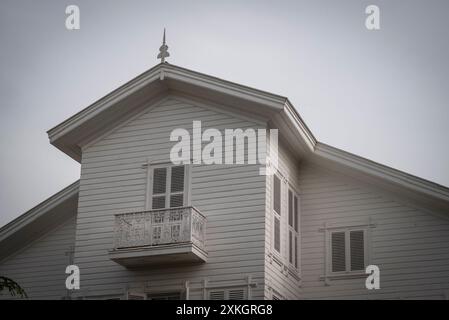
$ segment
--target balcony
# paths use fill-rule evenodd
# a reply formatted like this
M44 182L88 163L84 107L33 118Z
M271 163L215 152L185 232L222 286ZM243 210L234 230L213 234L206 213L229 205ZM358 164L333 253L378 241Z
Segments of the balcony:
M126 267L135 267L152 265L201 263L207 261L207 253L205 249L205 239L206 219L195 207L182 207L178 208L162 209L140 212L119 214L115 215L114 238L114 248L108 252L110 259Z

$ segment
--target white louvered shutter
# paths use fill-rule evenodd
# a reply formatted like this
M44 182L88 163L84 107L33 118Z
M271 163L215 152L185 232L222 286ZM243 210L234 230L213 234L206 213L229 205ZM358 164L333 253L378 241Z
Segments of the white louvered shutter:
M281 216L281 184L280 180L278 176L274 175L273 182L273 206L274 220L273 225L274 231L273 229L274 241L274 248L277 252L281 253L281 220L280 222Z
M245 290L243 289L232 289L228 291L228 300L245 300Z
M351 271L364 270L365 268L364 239L364 230L358 230L356 231L350 231L350 251L351 267Z
M288 226L289 224L288 233L289 253L289 261L292 265L293 263L293 257L294 253L293 242L294 238L293 229L294 220L293 215L293 194L291 190L289 190L288 193Z
M298 197L294 195L294 214L293 212L294 224L295 235L294 244L294 263L296 268L298 268L298 261L299 241L299 230L298 226L299 214Z
M166 198L166 192L167 172L167 168L156 168L153 170L153 174L152 197L152 209L158 209L165 208Z
M170 197L170 207L182 207L184 204L184 193L185 185L184 187L185 167L183 166L175 166L171 168Z
M223 290L213 290L215 291L210 291L209 295L209 299L212 300L225 300L225 291Z
M275 174L274 178L273 195L273 207L274 211L280 215L281 213L281 187L280 180Z
M332 272L337 272L346 271L346 265L345 242L345 232L332 232L331 235L331 250L332 268Z
M280 252L280 219L277 217L275 217L274 220L274 247L276 251Z
M242 288L236 288L234 289L213 290L209 292L209 299L212 300L245 300L246 298L246 289Z

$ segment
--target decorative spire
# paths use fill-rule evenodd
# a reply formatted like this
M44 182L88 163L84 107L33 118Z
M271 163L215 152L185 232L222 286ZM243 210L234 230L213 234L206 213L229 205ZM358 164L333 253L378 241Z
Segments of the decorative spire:
M170 56L168 50L168 46L166 45L165 34L165 27L164 29L163 38L163 42L161 47L159 49L160 52L157 57L159 59L161 59L161 63L165 63L165 58L169 57Z

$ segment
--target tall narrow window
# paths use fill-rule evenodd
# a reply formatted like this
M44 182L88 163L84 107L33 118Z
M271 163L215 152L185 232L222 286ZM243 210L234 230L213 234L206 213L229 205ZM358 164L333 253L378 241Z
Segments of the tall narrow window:
M158 209L180 207L185 206L186 190L185 181L186 171L186 167L181 165L179 166L158 166L151 168L152 181L151 188L151 209Z
M274 174L273 183L273 213L274 219L273 224L274 228L273 232L274 240L274 248L277 252L281 253L281 182L278 176Z
M298 242L299 236L298 222L299 216L299 212L298 195L291 189L289 189L288 194L288 242L289 246L288 255L289 263L297 269L298 267L298 254L299 246Z

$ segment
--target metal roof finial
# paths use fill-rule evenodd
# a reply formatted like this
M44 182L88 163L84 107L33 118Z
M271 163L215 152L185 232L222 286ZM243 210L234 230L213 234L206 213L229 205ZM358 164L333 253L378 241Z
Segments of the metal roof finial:
M168 46L166 45L165 32L165 27L164 29L163 38L163 42L161 47L159 49L160 52L157 57L159 59L161 59L161 63L165 63L165 58L169 57L170 55L168 51Z

